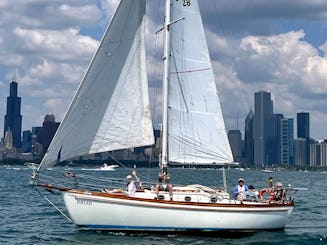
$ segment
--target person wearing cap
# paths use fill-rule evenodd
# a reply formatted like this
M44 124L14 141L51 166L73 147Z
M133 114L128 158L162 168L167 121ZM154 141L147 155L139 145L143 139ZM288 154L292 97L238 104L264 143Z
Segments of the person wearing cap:
M286 194L282 184L281 182L277 182L275 187L273 184L273 179L271 176L268 180L269 186L269 188L264 188L259 192L260 200L263 201L264 201L264 197L265 193L268 193L269 195L269 202L281 202L286 198Z
M140 180L136 174L136 170L135 169L132 171L132 175L128 175L126 178L127 184L127 196L134 197L138 186L140 186Z
M285 190L284 192L283 186L281 182L277 182L276 184L276 188L274 190L273 195L274 193L273 198L273 200L277 202L281 202L285 199L286 195Z
M237 187L236 185L233 192L233 197L238 200L242 201L244 197L244 193L249 190L248 186L244 184L244 180L243 178L239 178L238 183Z

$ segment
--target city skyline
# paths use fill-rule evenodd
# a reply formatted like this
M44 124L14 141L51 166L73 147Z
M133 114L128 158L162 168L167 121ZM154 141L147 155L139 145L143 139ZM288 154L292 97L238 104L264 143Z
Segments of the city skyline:
M255 109L254 114L251 109L245 120L246 129L243 140L241 131L237 129L228 131L228 137L231 147L233 155L235 161L246 165L267 166L279 165L288 166L297 165L326 166L327 138L323 141L310 140L310 114L306 112L297 113L297 136L295 139L294 130L294 118L286 118L281 114L273 114L273 103L270 92L260 90L254 94L255 100ZM21 148L22 153L31 153L28 157L39 157L46 152L55 133L61 122L56 122L54 115L45 115L42 127L34 127L30 130L21 131L22 116L20 114L21 98L17 96L18 84L13 81L10 85L10 93L7 99L7 111L4 128L5 134L3 145L5 149L14 150L7 153L3 153L2 157L10 156L9 158L14 156L20 158L17 154L21 150L15 151ZM160 132L155 135L160 135Z
M207 39L213 61L214 70L227 130L237 128L239 118L239 128L244 136L244 121L250 109L254 109L254 92L265 89L271 93L274 104L274 113L281 113L288 118L295 118L298 112L310 112L311 137L317 139L327 138L327 129L324 124L327 120L327 83L326 79L327 69L327 45L326 41L327 33L326 23L327 4L317 0L310 1L283 1L263 2L252 0L245 0L240 3L235 0L223 1L201 0L200 5L206 30ZM29 130L34 126L42 125L45 114L54 114L57 120L61 121L80 80L118 1L66 1L64 5L54 1L27 3L20 0L14 5L9 1L2 1L0 5L0 32L1 36L0 69L0 124L4 125L5 106L11 80L15 77L19 87L18 96L22 98L23 130ZM159 70L162 44L161 42L162 34L154 35L163 23L163 6L157 6L157 1L149 1L150 5L147 10L150 15L147 21L147 42L150 46L147 51L150 87L151 96L160 95L160 86L161 74ZM160 121L159 110L153 110L156 124ZM156 96L157 104L161 105L161 96Z

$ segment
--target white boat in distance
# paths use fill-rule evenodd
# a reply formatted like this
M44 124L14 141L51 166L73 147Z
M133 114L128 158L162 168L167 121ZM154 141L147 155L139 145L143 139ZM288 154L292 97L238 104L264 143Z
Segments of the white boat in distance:
M26 166L31 169L37 169L39 165L39 164L32 162L26 162L25 161L24 166Z
M42 170L58 162L82 155L154 144L153 129L150 113L147 77L145 62L144 27L146 0L122 0L119 5L108 27L81 83L78 90L43 159L37 172L33 177L37 186L61 191L65 205L72 220L77 226L86 229L134 232L164 232L175 233L218 232L235 231L239 232L278 229L283 229L294 207L293 200L285 198L278 202L235 200L223 190L210 188L199 184L184 186L174 186L172 200L167 192L161 191L157 197L154 188L138 190L133 197L127 196L124 192L92 190L57 186L41 181ZM163 28L165 35L163 91L163 115L161 168L166 169L168 165L224 165L233 164L233 159L225 128L199 8L197 0L166 0L165 23Z
M118 165L111 165L113 164L107 165L109 164L105 163L99 168L99 170L108 171L113 171L118 167L120 166Z
M268 173L272 173L276 171L268 169L264 169L260 171L263 171L261 172Z

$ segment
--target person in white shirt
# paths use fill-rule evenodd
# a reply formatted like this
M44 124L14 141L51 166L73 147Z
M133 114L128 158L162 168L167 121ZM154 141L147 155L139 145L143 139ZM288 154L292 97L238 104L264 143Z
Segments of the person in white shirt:
M244 197L245 192L249 190L248 186L244 184L244 180L245 179L241 178L238 180L238 184L239 185L235 186L233 193L234 198L241 201L245 198Z
M127 196L134 197L135 195L136 190L140 187L140 180L136 174L136 170L134 169L132 173L132 175L128 175L126 178L127 182Z

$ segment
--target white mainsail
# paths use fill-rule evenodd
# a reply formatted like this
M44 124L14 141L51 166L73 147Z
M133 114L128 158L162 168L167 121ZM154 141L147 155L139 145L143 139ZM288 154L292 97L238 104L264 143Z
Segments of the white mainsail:
M147 76L145 64L144 24L145 18L145 0L123 0L118 7L102 39L99 47L91 62L76 94L40 165L46 167L55 164L58 160L62 161L73 157L100 152L150 145L154 143L153 128L150 113Z
M226 131L215 82L201 17L197 0L189 1L174 1L170 1L171 9L171 14L169 30L170 34L169 86L168 91L168 134L169 162L184 164L224 164L233 162L233 158Z

